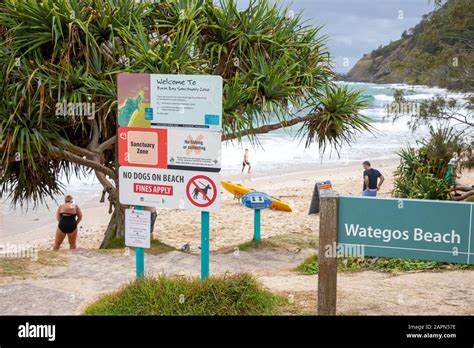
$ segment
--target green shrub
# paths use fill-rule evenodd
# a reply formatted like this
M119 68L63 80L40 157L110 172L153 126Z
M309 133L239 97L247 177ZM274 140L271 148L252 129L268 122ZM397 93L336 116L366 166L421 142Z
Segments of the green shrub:
M458 264L452 264L444 262L429 261L423 260L414 260L394 258L372 257L338 257L338 272L353 272L365 270L371 270L383 272L426 270L459 269L474 269L474 265ZM305 275L313 275L318 274L318 255L314 255L309 257L301 264L296 267L294 270Z
M262 288L252 276L248 274L216 276L203 281L197 278L171 277L162 276L154 278L145 278L132 282L113 293L103 296L85 309L84 314L89 315L201 315L205 316L216 315L264 315L275 314L278 309L286 303L285 299Z
M394 183L395 189L395 196L402 198L424 199L439 200L449 200L451 197L451 191L448 184L444 180L436 178L433 174L424 174L416 174L413 179L401 178Z
M337 261L338 263L338 272L354 272L362 270L368 266L363 266L368 258L349 257L347 258L338 257ZM318 259L318 255L314 255L309 257L301 264L296 267L294 271L307 275L311 275L318 274L319 270Z
M400 163L395 173L393 196L401 198L431 199L448 200L452 198L450 187L444 179L449 161L455 152L461 159L470 149L470 145L464 142L462 134L455 131L449 127L430 130L430 138L417 141L420 146L417 150L409 145L399 151Z

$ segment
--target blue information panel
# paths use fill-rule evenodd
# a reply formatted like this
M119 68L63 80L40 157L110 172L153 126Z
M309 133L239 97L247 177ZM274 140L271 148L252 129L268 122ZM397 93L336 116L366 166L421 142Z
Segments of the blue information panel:
M474 264L474 219L473 212L474 208L472 203L425 200L403 199L389 199L362 197L339 197L338 240L338 250L346 254L352 248L357 247L358 252L366 256L378 256L411 259L420 259L447 262Z
M268 194L261 192L249 192L242 197L242 204L249 208L254 209L265 209L271 206L272 204L272 199Z

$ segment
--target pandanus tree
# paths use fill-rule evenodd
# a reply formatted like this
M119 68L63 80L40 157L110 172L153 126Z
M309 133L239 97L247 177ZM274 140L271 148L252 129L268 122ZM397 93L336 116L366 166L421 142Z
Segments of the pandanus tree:
M246 8L238 9L236 0L223 0L217 4L210 0L174 0L152 1L115 0L4 0L0 2L0 94L2 98L0 105L0 199L8 198L14 205L32 202L34 206L64 191L62 178L94 174L104 188L102 199L109 198L111 217L103 245L112 237L122 235L123 210L118 200L118 182L116 156L117 105L116 78L118 73L207 74L222 75L224 82L223 141L238 141L246 136L257 143L259 134L300 124L300 134L307 146L316 141L322 150L328 145L335 147L352 140L356 133L370 129L369 120L359 113L367 104L359 94L331 81L334 76L329 55L320 28L305 24L301 16L277 4L271 4L266 0L250 1ZM84 105L94 105L92 117L59 109L61 105Z

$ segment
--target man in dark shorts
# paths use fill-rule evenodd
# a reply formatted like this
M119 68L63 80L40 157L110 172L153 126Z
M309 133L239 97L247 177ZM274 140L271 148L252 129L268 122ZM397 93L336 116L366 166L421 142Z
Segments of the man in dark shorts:
M377 170L371 167L370 161L364 161L363 164L364 171L363 174L363 191L361 195L371 197L376 197L379 190L384 181L384 176Z
M243 160L243 164L241 173L243 174L245 167L248 166L248 173L250 173L251 167L249 160L249 150L247 149L246 148L244 153Z

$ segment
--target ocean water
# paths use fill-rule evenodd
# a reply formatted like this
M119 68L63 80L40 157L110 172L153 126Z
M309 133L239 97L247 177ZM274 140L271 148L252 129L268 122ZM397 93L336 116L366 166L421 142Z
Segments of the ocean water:
M347 83L350 87L361 91L372 100L369 108L363 110L363 114L369 117L375 129L374 133L365 132L357 135L353 143L344 145L338 153L329 149L323 154L315 143L308 150L300 139L295 137L300 125L283 130L279 130L259 136L259 145L253 146L246 138L239 142L227 142L222 145L222 178L237 176L241 170L244 149L248 147L253 176L267 176L276 173L288 173L315 169L329 165L346 164L351 162L368 160L374 162L385 160L396 159L398 149L407 144L416 145L416 140L427 135L429 131L425 128L420 128L416 133L412 133L407 126L408 116L393 122L386 117L386 105L393 101L393 93L395 89L403 89L408 100L415 101L429 98L439 95L460 99L464 95L448 92L442 88L397 84ZM81 204L97 202L97 195L100 195L102 188L93 175L88 177L72 178L67 182L63 180L69 194L82 197ZM8 202L4 202L0 207L0 216L6 213ZM51 201L52 207L56 204Z
M222 161L222 175L234 175L240 173L244 149L248 147L250 154L250 161L256 173L263 173L297 171L304 169L315 169L324 165L349 163L355 161L362 161L367 160L375 162L381 160L396 159L398 150L407 144L416 145L416 140L425 137L428 133L427 127L422 127L414 133L409 130L407 123L409 116L405 116L394 122L387 117L386 106L394 100L393 95L395 89L403 90L407 99L412 102L428 99L437 96L445 96L452 98L461 99L464 95L450 92L444 89L433 87L398 84L347 83L350 88L359 90L371 100L370 106L361 112L371 119L371 123L374 128L374 133L366 132L357 135L352 143L343 145L338 152L328 149L323 153L315 143L309 148L305 148L305 143L295 136L300 126L296 125L287 130L279 130L259 136L260 144L256 147L251 145L249 141L245 139L239 144L223 144Z

